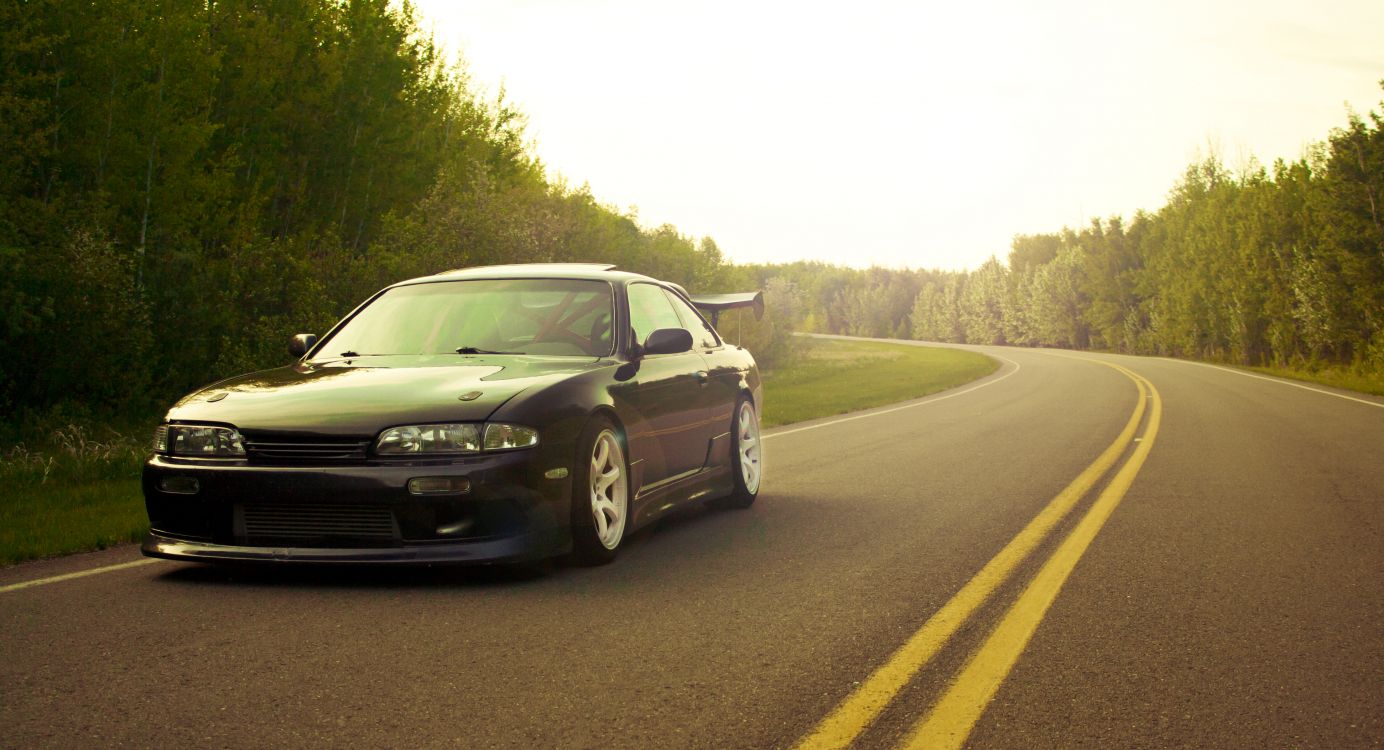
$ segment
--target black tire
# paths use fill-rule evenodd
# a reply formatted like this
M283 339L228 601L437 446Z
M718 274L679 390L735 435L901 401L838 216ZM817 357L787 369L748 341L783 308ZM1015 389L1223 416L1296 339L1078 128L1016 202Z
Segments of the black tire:
M578 441L574 464L571 504L572 559L576 564L590 566L607 564L615 559L629 526L629 512L630 506L627 458L624 451L625 441L622 433L607 417L597 414L589 420ZM604 536L596 516L599 499L592 483L592 465L597 455L598 443L606 440L606 449L616 448L619 456L612 462L619 468L620 478L608 488L623 493L623 504L618 531L609 532L609 512L604 517L607 521L607 531Z
M741 395L738 400L732 415L731 432L731 464L734 486L730 495L711 501L715 507L731 509L745 509L751 507L756 499L762 484L762 445L759 430L759 419L753 403L748 397ZM741 448L742 434L741 417L743 409L748 409L753 425L751 436L760 450L755 453L752 486L747 481Z

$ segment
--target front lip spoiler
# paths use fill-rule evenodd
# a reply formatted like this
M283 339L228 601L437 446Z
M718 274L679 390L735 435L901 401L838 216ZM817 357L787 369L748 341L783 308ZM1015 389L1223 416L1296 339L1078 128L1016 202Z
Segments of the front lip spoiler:
M496 564L534 561L570 551L570 541L560 542L555 535L535 533L491 539L450 543L432 543L398 547L332 548L228 545L180 539L151 531L144 540L141 550L145 556L187 562L254 564L354 564L369 565Z

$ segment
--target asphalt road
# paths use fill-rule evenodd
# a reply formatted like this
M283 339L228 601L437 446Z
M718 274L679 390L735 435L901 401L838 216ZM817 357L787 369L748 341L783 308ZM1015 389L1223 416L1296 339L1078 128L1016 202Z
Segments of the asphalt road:
M528 748L791 748L843 715L847 739L864 748L900 746L934 718L962 729L949 737L976 747L1376 747L1384 745L1384 400L1167 360L981 348L1005 360L1002 370L982 381L917 402L768 432L765 490L750 511L692 510L635 536L616 564L598 569L240 572L162 561L22 588L7 586L139 559L129 547L0 570L0 745L9 747L434 746ZM1107 450L1116 462L1045 534L1031 526ZM1033 547L998 578L981 576L1025 539ZM903 651L938 628L944 632L921 662ZM863 714L851 700L901 674ZM994 688L966 707L976 673ZM943 623L969 600L964 618Z

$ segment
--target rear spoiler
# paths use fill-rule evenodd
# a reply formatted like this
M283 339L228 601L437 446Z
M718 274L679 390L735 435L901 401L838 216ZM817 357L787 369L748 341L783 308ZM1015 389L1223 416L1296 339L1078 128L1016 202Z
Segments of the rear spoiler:
M720 311L732 309L752 308L756 319L761 319L764 313L763 292L715 294L688 296L692 303L699 309L711 315L713 325L717 325Z

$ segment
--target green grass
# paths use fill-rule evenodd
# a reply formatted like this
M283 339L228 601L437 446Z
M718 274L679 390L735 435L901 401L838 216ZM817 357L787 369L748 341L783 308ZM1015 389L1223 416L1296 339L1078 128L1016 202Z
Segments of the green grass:
M148 449L144 435L68 425L42 431L47 435L34 449L18 444L0 453L0 565L106 547L140 539L148 529L139 479L140 467ZM765 426L773 426L858 410L919 397L971 381L995 371L997 363L981 355L958 350L836 340L806 340L803 351L793 365L765 375Z
M20 561L108 547L120 543L139 540L148 528L139 479L124 479L74 485L56 484L11 488L0 507L0 564L12 564Z
M869 408L920 397L963 384L992 373L999 367L998 362L976 353L953 349L826 339L807 339L805 353L791 366L765 375L763 422L766 427L780 425Z
M1269 375L1314 383L1327 386L1384 396L1384 376L1364 374L1354 370L1340 367L1329 367L1313 370L1288 367L1270 367L1252 366L1242 368Z
M71 424L50 430L38 449L17 444L0 453L0 530L0 566L31 559L102 548L140 538L148 528L139 481L140 466L147 451L147 441L105 429L101 434Z

